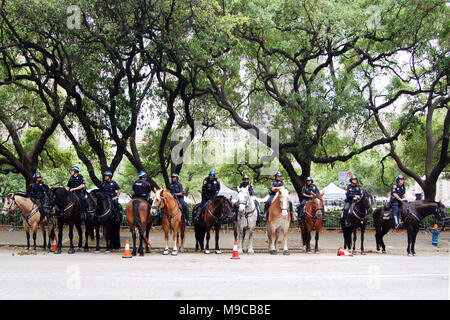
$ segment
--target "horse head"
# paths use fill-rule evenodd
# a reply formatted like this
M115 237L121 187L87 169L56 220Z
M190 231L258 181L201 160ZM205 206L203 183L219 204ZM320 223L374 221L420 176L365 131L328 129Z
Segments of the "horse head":
M285 217L288 215L289 209L290 191L286 188L284 187L279 190L279 197L281 212L284 217Z
M437 206L434 215L435 213L435 216L439 221L446 222L446 220L450 219L450 217L447 216L447 209L444 204L440 201L438 203L437 201Z
M238 186L238 202L237 200L239 213L240 215L244 213L245 213L246 209L249 205L251 203L250 199L250 195L247 187L239 188Z
M231 199L231 197L229 198L224 197L223 201L220 206L221 208L221 216L222 216L224 220L223 221L224 223L228 223L232 222L234 216L233 213L233 207Z
M323 199L322 197L323 193L318 195L314 193L312 195L313 197L311 201L312 202L312 206L313 212L312 214L318 218L320 218L324 213Z
M4 205L2 209L2 214L5 216L9 214L9 212L13 211L18 208L18 206L15 200L15 196L13 193L9 193L6 197L4 203Z
M155 198L151 207L151 213L154 217L155 216L165 207L165 195L170 193L165 190L161 189L158 189L154 188Z

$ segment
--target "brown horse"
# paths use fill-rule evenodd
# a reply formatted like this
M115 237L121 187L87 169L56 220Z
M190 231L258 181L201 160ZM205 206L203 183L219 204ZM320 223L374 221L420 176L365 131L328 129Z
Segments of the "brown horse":
M283 239L284 243L283 254L288 255L290 254L288 248L287 240L291 217L289 205L289 197L290 193L288 189L283 188L278 191L269 207L269 213L267 223L267 231L269 247L269 252L273 255L277 254L278 248L278 239L281 231L283 233Z
M169 190L158 190L154 187L155 197L151 210L152 214L156 214L158 211L163 213L161 217L162 224L165 235L165 248L162 255L169 255L169 249L168 240L170 231L173 232L173 243L172 255L177 255L179 246L180 252L184 252L184 240L185 224L182 215L182 210L177 200L174 198Z
M41 218L41 214L38 207L31 199L24 195L11 193L7 195L2 212L4 216L18 208L21 210L24 229L27 237L27 246L26 250L30 250L30 228L33 232L33 241L34 243L33 250L36 250L36 237L38 228L40 227L43 234L43 250L50 249L51 242L55 235L55 223L53 218L50 218L48 222L43 221ZM49 243L46 242L46 225L49 230ZM46 202L43 206L47 207ZM48 206L50 210L51 206Z
M314 228L315 232L315 246L314 253L320 252L318 245L319 236L322 226L324 211L323 198L322 200L323 193L318 196L314 193L312 193L313 198L305 204L305 214L304 219L300 222L303 244L305 247L306 253L311 253L311 249L310 245L311 239L311 232Z
M152 221L152 216L150 213L151 206L146 200L138 198L130 200L126 207L126 217L129 225L130 231L132 235L133 245L132 255L135 256L136 254L136 227L139 233L140 239L139 247L138 251L140 256L144 256L143 245L143 241L145 241L146 247L146 252L150 254L150 249L151 245L148 239Z
M399 211L399 215L403 217L404 226L407 230L408 243L407 250L408 256L412 254L413 256L416 254L414 249L417 233L418 233L420 224L425 217L432 214L440 221L444 221L448 220L446 207L442 203L428 200L420 201L405 203ZM393 214L385 216L385 211L384 206L382 206L373 211L373 218L376 231L375 238L378 252L382 246L382 252L386 253L385 245L383 241L383 237L390 229L395 227L392 215Z
M200 247L206 255L210 253L209 245L210 235L210 230L213 226L215 230L215 253L220 254L222 253L219 246L219 236L222 223L229 223L233 220L232 204L231 200L223 196L218 196L214 199L208 201L205 205L204 213L199 213L201 215L198 220L194 225L196 241L196 251ZM206 247L204 247L204 239L206 233ZM195 206L194 210L196 210Z

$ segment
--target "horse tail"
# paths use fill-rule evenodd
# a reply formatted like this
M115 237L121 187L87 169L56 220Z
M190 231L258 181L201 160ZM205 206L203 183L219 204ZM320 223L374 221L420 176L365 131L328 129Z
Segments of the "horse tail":
M139 210L140 202L139 200L134 200L133 203L133 213L134 219L139 231L140 237L144 240L147 245L149 245L148 239L145 237L145 233L143 228Z

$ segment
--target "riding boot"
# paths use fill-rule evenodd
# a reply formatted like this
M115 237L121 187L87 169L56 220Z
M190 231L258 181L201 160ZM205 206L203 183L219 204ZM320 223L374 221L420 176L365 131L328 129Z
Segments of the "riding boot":
M264 212L262 216L263 221L266 222L267 220L269 208L269 206L266 202L264 209Z

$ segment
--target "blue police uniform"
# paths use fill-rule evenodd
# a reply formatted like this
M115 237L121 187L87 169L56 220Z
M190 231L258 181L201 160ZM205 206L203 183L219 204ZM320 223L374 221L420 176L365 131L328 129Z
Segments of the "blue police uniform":
M85 185L85 183L84 179L82 175L78 173L76 177L72 175L69 179L67 186L71 189L76 188L83 184ZM80 200L82 209L84 213L87 206L86 205L86 196L85 198L86 189L84 188L80 190L72 191Z
M317 195L318 196L320 196L320 192L318 188L315 184L311 183L310 185L306 184L302 189L302 195L305 194L309 196L311 196L313 193ZM300 204L298 211L301 214L303 212L304 204L312 198L310 198L303 196L303 198Z
M183 187L181 183L177 181L178 182L173 182L169 185L169 189L170 191L178 201L181 204L183 216L187 225L189 225L190 224L189 219L189 214L187 205L185 201L184 202L184 191ZM178 193L182 193L183 195L179 196L174 195Z
M143 199L147 201L148 201L151 205L152 201L150 198L151 187L147 180L143 179L139 179L134 182L134 183L132 188L134 193L132 196L133 199L139 198Z
M252 196L254 195L254 191L252 185L248 182L242 182L239 184L239 188L243 188L248 187L248 189L250 196ZM258 218L259 219L261 218L260 209L260 207L258 201L255 199L254 201L257 212ZM235 206L235 211L236 211L238 206L237 205L237 201L234 206Z
M44 205L45 199L45 192L49 190L49 187L41 181L39 182L34 182L30 185L27 188L27 193L31 200L33 201L38 205L40 214L41 212L43 216L48 216L49 214L45 209L43 205Z
M398 224L399 220L399 209L402 205L402 201L400 201L396 198L395 198L393 194L397 194L400 198L403 198L406 192L406 189L404 183L401 187L397 182L395 182L391 189L391 193L390 200L388 207L388 208L392 208L392 213L394 217L396 224Z
M120 212L122 208L118 200L119 199L113 200L112 199L117 195L117 191L121 190L120 186L114 181L112 180L107 181L105 179L100 186L99 188L105 196L106 196L111 199L113 203Z
M282 179L278 180L274 179L276 180L272 180L271 185L271 187L268 200L265 203L264 212L264 216L267 217L267 215L271 202L272 204L273 199L276 194L276 192L272 191L272 187L281 187L286 185ZM290 211L292 215L292 203L293 202L289 201Z
M361 190L358 184L352 185L353 184L348 184L346 190L346 197L344 205L343 214L344 218L346 218L349 210L353 201L353 198L357 195L361 196L362 195Z
M205 205L208 201L208 200L212 200L216 197L220 190L220 184L218 179L214 176L213 176L211 180L209 176L203 180L202 193L202 197L201 202L197 208L196 214L196 218L203 210Z

